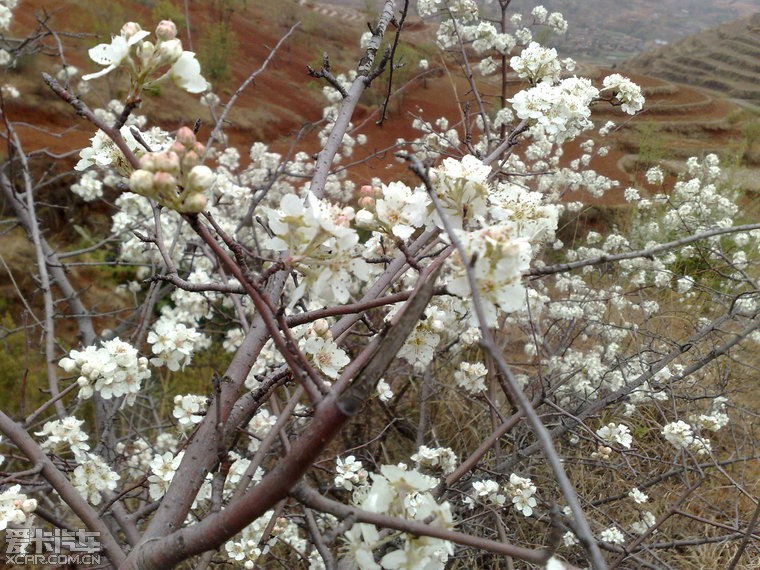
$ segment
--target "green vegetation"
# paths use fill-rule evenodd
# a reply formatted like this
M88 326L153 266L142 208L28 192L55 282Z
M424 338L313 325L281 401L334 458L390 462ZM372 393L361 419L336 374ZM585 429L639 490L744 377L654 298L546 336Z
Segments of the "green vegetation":
M233 15L241 9L245 9L247 3L246 0L209 0L209 4L214 23L205 28L201 41L201 49L199 49L199 58L207 78L213 82L224 83L231 79L231 69L230 64L236 53L238 46L238 41L232 26Z
M180 31L186 30L187 23L182 9L174 4L171 0L158 0L153 6L151 14L151 20L154 22L158 22L164 20L170 20L174 22Z
M659 161L664 159L669 158L665 137L663 133L655 123L649 122L637 124L639 155L639 159L638 163L646 168L655 164Z
M234 33L227 24L220 22L207 28L202 38L201 43L202 48L199 53L201 63L207 78L213 82L225 83L231 79L230 61L237 48L237 40Z
M114 2L111 0L90 0L80 2L86 8L83 12L85 21L83 28L105 41L118 32L126 20L125 9L121 2Z

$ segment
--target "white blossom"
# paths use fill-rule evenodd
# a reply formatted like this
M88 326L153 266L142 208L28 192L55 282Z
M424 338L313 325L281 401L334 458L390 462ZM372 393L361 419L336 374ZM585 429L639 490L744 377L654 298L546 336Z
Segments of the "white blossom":
M79 420L73 416L69 416L62 419L50 421L45 423L41 431L34 433L38 436L45 436L46 438L41 445L42 449L49 450L59 454L70 450L78 461L89 448L87 442L90 436L81 428L85 420Z
M350 491L352 491L356 485L362 485L367 481L368 475L367 471L363 467L362 462L357 460L354 455L349 455L344 459L336 458L336 474L334 482L337 487Z
M644 104L645 100L641 92L641 88L629 79L619 74L613 74L604 78L602 92L607 91L612 91L615 98L620 102L622 110L627 113L632 115L641 110Z
M419 466L430 469L440 469L445 475L453 472L457 464L457 456L451 448L443 447L432 448L422 445L415 454L409 458Z
M390 385L384 379L380 379L377 384L376 389L379 398L382 402L386 403L392 399L394 394L392 390Z
M200 423L203 419L207 404L208 398L204 396L189 394L184 395L178 395L173 398L174 406L173 415L178 421L181 427L185 427Z
M619 528L613 526L605 529L600 533L600 540L614 545L625 544L625 536Z
M485 390L485 378L488 372L487 368L482 363L478 362L475 363L461 362L458 370L453 374L457 385L468 392L475 394L479 393Z
M647 502L649 498L646 494L642 492L637 488L633 488L629 493L629 497L633 499L635 503L639 504L643 504Z
M85 453L79 460L79 464L74 470L70 477L74 486L85 499L93 505L97 505L101 504L103 498L103 494L115 490L120 477L117 473L113 471L105 461L98 455L90 453Z
M535 497L536 487L529 478L524 478L512 473L507 488L507 492L511 499L513 505L515 509L526 517L531 516L537 504Z
M78 372L80 375L77 381L80 387L79 397L83 399L90 398L96 389L105 400L125 396L125 404L133 404L136 396L140 390L143 382L151 375L146 358L138 356L137 350L129 344L117 338L102 343L101 347L89 346L82 351L72 350L68 357L62 359L59 364L67 373Z
M21 486L17 484L6 489L0 493L0 531L6 530L9 524L16 525L24 525L31 517L32 512L37 508L37 501L20 492Z
M633 439L629 428L623 424L610 423L596 431L597 435L603 440L610 443L619 445L627 449L630 449Z

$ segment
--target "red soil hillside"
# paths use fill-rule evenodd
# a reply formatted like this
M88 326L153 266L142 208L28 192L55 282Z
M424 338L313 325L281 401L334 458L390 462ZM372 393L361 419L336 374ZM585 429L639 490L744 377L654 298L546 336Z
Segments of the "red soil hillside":
M320 121L322 114L322 84L306 74L306 64L319 67L323 53L329 53L335 74L353 68L359 55L358 38L367 27L351 20L336 18L297 2L255 1L233 13L231 23L239 43L231 65L232 78L215 89L224 104L247 75L259 68L274 45L298 18L302 23L256 81L239 98L226 128L231 144L243 148L262 140L285 153L299 128ZM407 78L417 74L417 63L423 56L439 67L423 79L413 80L393 102L388 120L381 127L375 124L386 83L382 77L366 95L353 120L368 137L369 144L356 150L354 160L359 161L393 144L399 137L412 138L418 135L410 126L412 114L431 121L443 115L455 121L463 115L458 103L473 102L467 82L451 80L433 46L431 26L412 21L406 40L412 44L405 52ZM643 121L667 125L711 126L714 135L718 130L721 147L731 143L732 131L717 129L735 107L695 88L685 88L637 74L633 78L646 87L649 103L643 114L633 119L617 110L600 109L594 117L600 121L613 120L622 125L606 143L612 147L609 156L592 161L592 167L612 178L621 179L623 188L631 182L630 175L620 170L624 156L637 151L639 126ZM5 80L16 85L25 96L8 104L8 117L20 123L18 129L28 151L46 149L57 154L86 146L94 128L76 116L68 106L56 99L39 77L43 70L54 74L61 66L61 59L40 53L26 58ZM104 2L23 0L17 10L13 31L20 38L33 28L46 6L50 11L49 28L81 36L62 35L66 61L86 73L98 68L87 58L86 48L108 37L93 38L92 28L105 28L105 20L112 19L111 33L117 33L122 22L131 18L150 30L153 24L150 9L136 2L115 3L107 16L93 24L99 8L111 6ZM208 109L198 103L198 98L170 86L162 87L160 97L146 96L138 112L147 115L152 121L170 129L202 119L206 125L200 134L207 134L212 120ZM360 184L375 176L410 177L407 170L386 154L353 167L351 177ZM124 93L124 78L111 73L106 81L96 81L85 99L92 107L103 106L109 99ZM213 15L207 10L193 8L190 19L195 49L199 51L200 32L213 24ZM304 149L312 153L318 149L313 130L303 138ZM605 203L621 203L620 192L606 198ZM697 149L710 150L709 144L698 137ZM56 41L51 36L45 40L53 54ZM455 63L449 63L451 75L460 75ZM567 161L578 155L568 148ZM497 92L493 86L486 85L483 92ZM522 88L517 82L509 90Z

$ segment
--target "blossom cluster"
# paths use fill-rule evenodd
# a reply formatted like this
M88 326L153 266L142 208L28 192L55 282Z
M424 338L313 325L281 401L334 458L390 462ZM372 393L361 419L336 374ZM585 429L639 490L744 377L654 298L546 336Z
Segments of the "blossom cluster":
M467 229L473 222L483 222L486 214L487 199L491 188L488 179L492 169L474 156L466 155L459 160L451 158L444 159L439 167L431 169L430 174L431 183L440 201L447 220L455 229ZM439 227L443 227L437 212L432 218Z
M151 376L147 358L138 356L137 350L128 343L117 338L103 342L100 346L90 345L82 351L72 350L67 357L60 360L59 365L68 373L78 373L79 397L84 400L91 397L96 389L103 399L125 397L124 403L129 405L133 404L143 382Z
M132 172L129 181L130 190L138 194L154 199L161 204L183 213L199 213L206 207L207 199L204 193L211 188L215 181L215 176L210 168L200 163L205 153L205 147L197 141L194 132L187 127L181 127L178 132L176 140L168 150L160 152L147 152L139 158L140 168Z
M463 245L467 258L463 259L457 254L453 274L447 288L453 293L465 297L471 295L466 269L474 259L474 272L477 286L488 326L495 326L498 316L498 311L511 312L523 308L525 303L525 291L522 281L522 275L527 270L531 256L531 246L526 238L516 238L508 225L489 227L471 232L457 231L457 235Z
M191 93L199 93L208 89L208 84L200 72L200 66L193 52L183 50L181 41L177 36L177 27L173 22L166 20L159 23L155 31L157 41L153 43L145 39L151 34L143 29L136 22L128 22L122 27L118 36L114 36L109 44L99 44L89 50L90 58L96 63L105 67L100 71L83 76L82 80L91 80L101 77L122 66L128 70L131 82L130 99L138 97L142 90L166 81L171 80L183 89Z
M37 501L20 492L22 487L17 484L6 489L0 493L0 530L5 530L10 525L24 525L31 522L32 514L37 506Z
M42 449L50 451L57 454L61 454L71 451L77 460L81 460L85 453L90 448L88 443L89 435L81 428L85 420L79 420L73 416L69 416L62 419L49 421L44 424L42 430L34 434L38 436L43 436L46 438L41 445Z
M13 15L12 11L16 8L18 1L16 0L2 0L0 3L0 31L4 32L9 30L12 21Z
M287 253L291 262L305 277L293 295L293 302L297 301L309 287L310 292L329 302L346 303L349 298L350 289L355 280L366 281L370 275L370 268L356 248L359 238L357 231L349 225L355 214L353 208L335 206L308 193L305 201L294 194L283 195L279 209L265 208L268 223L273 235L265 244L268 249Z
M354 504L363 510L416 520L430 520L432 525L445 528L450 527L453 521L450 505L446 502L439 505L430 492L438 480L402 466L382 465L379 473L371 474L372 483L354 494ZM383 568L413 568L443 569L453 551L453 543L441 539L402 533L387 550L378 563L372 552L386 542L374 525L360 522L344 533L352 561L362 570L379 570Z
M224 544L224 552L230 563L239 568L251 569L259 567L258 559L279 543L284 544L295 552L307 563L310 569L318 570L324 568L324 563L317 550L303 537L298 525L287 517L279 515L274 521L275 511L269 510L246 527L233 539ZM334 525L334 516L315 516L317 526L321 529Z
M509 499L516 511L526 517L531 517L537 504L535 496L537 489L531 479L512 473L507 484L503 486L496 481L488 479L473 482L471 492L464 498L464 502L470 509L474 509L477 504L481 504L502 507Z
M470 363L464 361L460 363L459 368L454 374L455 381L457 385L466 391L475 394L480 393L485 390L485 379L488 371L484 364L478 362Z
M336 475L334 481L336 487L344 489L351 492L355 486L361 486L367 481L368 473L363 467L362 462L357 460L354 455L349 455L344 459L336 458Z
M661 430L661 434L670 444L679 449L689 449L700 455L708 455L711 451L710 440L695 433L691 425L681 419L664 425Z
M172 414L178 421L181 427L189 427L202 421L208 404L208 397L192 394L185 395L178 395L174 397L174 409Z
M149 361L155 366L165 366L172 371L178 371L191 362L192 356L196 349L205 345L202 335L193 328L189 328L182 323L163 316L158 319L153 328L148 334L147 341L151 346L151 351L156 356Z
M529 478L521 477L513 473L510 476L509 482L506 488L507 493L511 498L514 508L524 516L528 517L532 515L537 503L535 496L537 488Z
M150 463L150 470L151 474L148 476L149 490L150 497L155 500L160 498L164 495L170 484L178 468L184 454L184 450L174 455L170 450L164 453L155 455Z
M326 320L320 319L312 324L309 328L307 334L300 339L299 346L321 372L331 378L336 379L340 372L350 361L347 353L336 344L329 330L329 326Z
M599 437L606 442L614 445L618 445L626 449L630 449L633 439L629 429L626 425L622 424L609 423L601 428L596 432Z
M79 464L70 476L72 484L87 501L96 506L102 503L104 496L115 490L120 477L99 454L86 453L79 457Z
M445 475L449 474L454 471L457 465L457 455L451 448L445 447L441 447L431 448L422 444L414 455L409 458L415 462L418 468L423 468L429 470L439 470Z

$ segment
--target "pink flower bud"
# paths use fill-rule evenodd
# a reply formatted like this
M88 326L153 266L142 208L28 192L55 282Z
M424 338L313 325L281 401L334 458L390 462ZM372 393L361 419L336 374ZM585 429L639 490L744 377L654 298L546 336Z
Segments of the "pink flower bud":
M139 157L139 164L141 169L153 172L157 170L156 165L156 153L146 153Z
M195 135L192 130L188 127L182 127L178 130L176 140L183 145L188 148L189 148L196 143L196 139Z
M181 157L185 154L186 150L185 146L180 143L181 142L176 141L174 142L173 142L169 149L171 151L175 153L179 156Z
M180 168L180 159L176 152L169 151L158 153L155 154L155 170L169 173L173 175L179 174Z
M156 172L153 176L153 187L161 194L167 194L172 191L176 190L177 184L176 178L171 174L167 172Z
M215 181L216 178L212 170L208 166L200 165L192 168L187 177L187 183L190 190L202 192L211 187Z
M158 23L155 34L158 39L162 41L167 41L176 38L177 34L177 28L173 21L168 20L164 20Z
M120 31L120 35L128 40L130 38L138 32L142 31L141 27L138 23L134 22L126 22L122 27Z
M191 150L187 152L181 160L182 169L185 171L189 171L194 167L200 164L200 156L196 152Z
M373 192L373 187L370 185L362 185L359 192L362 196L371 196Z
M196 142L192 149L197 155L201 156L205 155L206 149L204 145L199 142Z
M185 198L181 206L181 211L188 213L201 213L205 208L207 203L207 199L203 193L194 193Z
M130 175L129 184L130 190L141 195L148 196L152 194L154 189L153 182L153 174L146 170L136 170Z
M359 206L362 208L366 209L370 209L374 206L375 202L374 198L370 196L363 196L359 201Z

